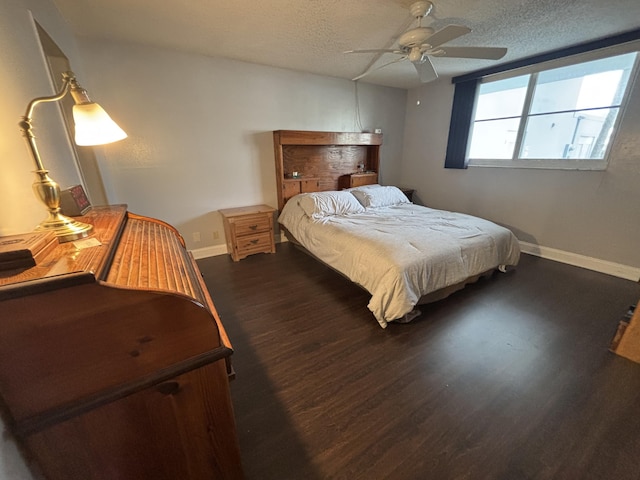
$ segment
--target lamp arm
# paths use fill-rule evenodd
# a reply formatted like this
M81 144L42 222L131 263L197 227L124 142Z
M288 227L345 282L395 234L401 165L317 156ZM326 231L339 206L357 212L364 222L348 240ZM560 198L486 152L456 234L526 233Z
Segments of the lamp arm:
M21 119L18 125L29 147L30 152L36 166L36 180L32 186L37 198L48 208L48 218L39 224L36 230L44 230L53 231L60 242L72 241L86 237L91 233L94 226L71 219L61 214L60 203L61 197L59 185L49 177L48 171L43 165L36 143L31 123L34 110L37 105L44 102L52 102L59 101L70 92L76 104L91 103L86 92L78 83L72 71L63 73L63 83L59 92L54 95L35 98L27 106L26 113Z
M70 91L72 80L75 80L75 76L70 72L66 72L63 75L63 84L60 91L56 95L35 98L28 104L25 115L24 115L19 123L19 127L29 146L37 171L45 171L35 140L35 137L31 123L33 112L36 106L41 103L59 101Z
M39 104L45 102L49 102L58 101L62 99L69 92L72 79L76 79L71 72L66 72L63 75L63 84L59 92L52 96L39 97L34 99L28 104L25 115L22 117L28 121L31 121L33 113L34 108Z

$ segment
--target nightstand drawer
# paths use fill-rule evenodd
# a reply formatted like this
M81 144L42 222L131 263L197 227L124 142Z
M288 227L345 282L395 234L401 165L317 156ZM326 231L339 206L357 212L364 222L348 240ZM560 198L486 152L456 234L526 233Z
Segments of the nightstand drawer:
M236 245L238 255L243 257L255 253L267 252L271 251L272 244L270 232L262 233L238 238Z
M254 234L258 232L268 232L271 228L271 220L270 216L263 214L247 216L234 219L233 222L236 236L241 236Z

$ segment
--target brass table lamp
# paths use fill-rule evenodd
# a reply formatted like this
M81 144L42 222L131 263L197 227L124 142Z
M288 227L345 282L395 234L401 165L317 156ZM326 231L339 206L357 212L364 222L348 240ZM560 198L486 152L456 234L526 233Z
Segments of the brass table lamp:
M34 108L40 103L59 101L70 93L75 103L73 107L73 114L75 126L75 142L79 145L99 145L113 142L126 138L127 134L118 126L100 106L89 99L86 91L78 83L73 72L64 72L63 77L63 85L60 91L52 96L35 98L28 105L25 114L19 123L19 127L29 146L29 150L36 165L35 173L37 178L33 184L33 189L37 197L48 209L48 217L37 226L36 230L49 230L54 231L60 243L88 237L92 230L92 225L86 224L60 214L60 186L49 176L49 172L44 166L37 147L31 123Z

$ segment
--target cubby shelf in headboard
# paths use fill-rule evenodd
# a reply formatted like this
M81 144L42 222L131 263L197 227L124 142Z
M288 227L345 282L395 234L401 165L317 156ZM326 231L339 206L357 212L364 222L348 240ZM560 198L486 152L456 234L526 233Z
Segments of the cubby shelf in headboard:
M329 132L286 130L273 131L278 202L278 207L280 211L287 200L297 193L308 191L316 191L337 190L342 182L341 178L347 177L358 171L358 165L364 165L364 171L378 173L379 169L380 146L382 145L382 134L350 132ZM298 172L299 177L291 178L293 172Z

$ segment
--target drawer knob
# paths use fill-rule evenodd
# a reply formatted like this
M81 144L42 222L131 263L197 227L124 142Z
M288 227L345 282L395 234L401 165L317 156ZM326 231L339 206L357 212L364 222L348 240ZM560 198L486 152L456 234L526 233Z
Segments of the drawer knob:
M255 245L256 244L257 244L259 240L257 239L253 239L255 240L251 240L250 243Z
M252 230L256 230L258 226L256 225L252 225L248 227Z
M157 391L164 395L173 395L177 394L180 390L180 384L175 381L170 381L157 385Z

